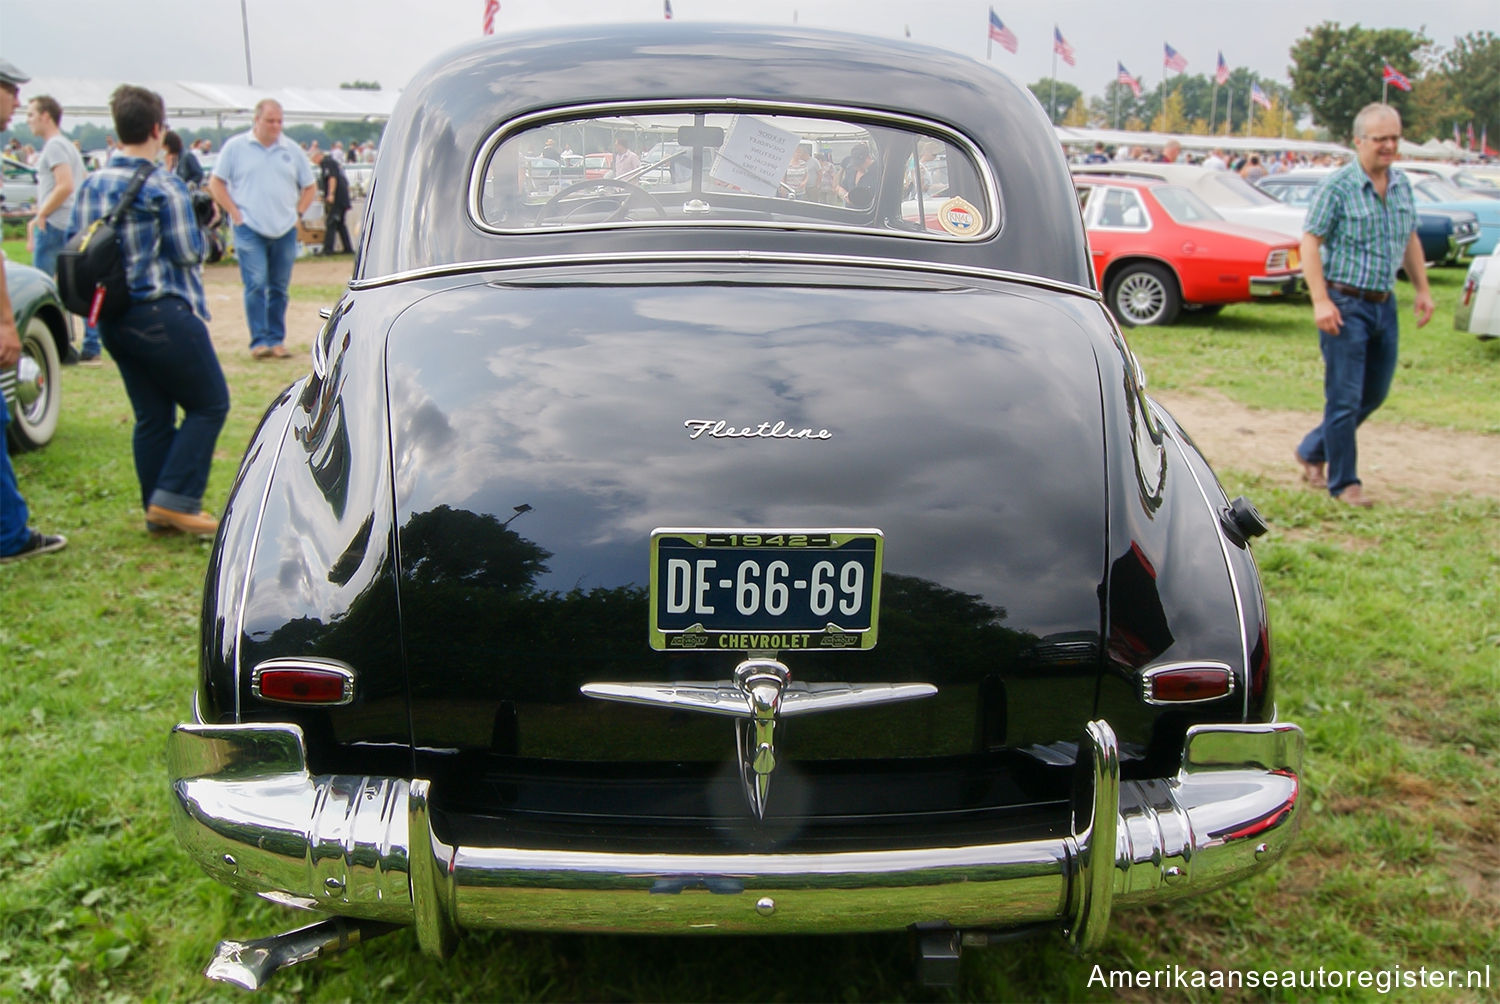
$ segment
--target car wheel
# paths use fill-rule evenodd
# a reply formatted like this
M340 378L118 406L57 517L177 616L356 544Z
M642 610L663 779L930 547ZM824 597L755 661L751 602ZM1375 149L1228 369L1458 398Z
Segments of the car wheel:
M1111 281L1108 296L1108 306L1122 324L1129 326L1142 326L1168 324L1175 320L1181 308L1181 298L1175 278L1165 267L1152 263L1138 263L1125 266Z
M18 384L15 399L11 401L11 420L7 427L10 446L17 453L41 448L51 440L56 430L60 414L60 390L58 378L61 368L56 342L51 330L41 318L33 317L21 334L22 357L18 369Z

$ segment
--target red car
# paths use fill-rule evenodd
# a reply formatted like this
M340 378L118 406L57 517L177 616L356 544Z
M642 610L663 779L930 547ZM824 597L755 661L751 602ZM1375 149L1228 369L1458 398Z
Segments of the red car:
M1214 310L1225 304L1294 294L1303 290L1298 240L1283 234L1227 221L1192 192L1179 186L1146 179L1074 175L1074 179L1082 209L1097 286L1104 291L1108 308L1123 325L1136 326L1172 323L1182 309Z
M594 180L604 178L610 174L613 164L613 153L604 152L586 154L584 158L585 171L584 176L586 180Z

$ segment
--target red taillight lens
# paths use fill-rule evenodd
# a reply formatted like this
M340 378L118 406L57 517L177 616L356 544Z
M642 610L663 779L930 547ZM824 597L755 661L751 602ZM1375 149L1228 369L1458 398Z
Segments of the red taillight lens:
M304 705L337 705L349 703L353 699L354 675L351 669L340 664L327 663L299 660L272 660L257 667L252 678L252 693L263 700Z
M1144 700L1153 704L1175 704L1204 702L1226 697L1234 691L1234 677L1229 667L1221 664L1185 664L1158 667L1147 670L1143 677Z

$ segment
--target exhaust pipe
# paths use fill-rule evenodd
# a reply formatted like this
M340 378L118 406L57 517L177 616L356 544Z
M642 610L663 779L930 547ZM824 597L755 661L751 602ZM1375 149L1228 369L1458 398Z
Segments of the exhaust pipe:
M403 925L332 917L314 924L269 937L247 942L222 940L203 974L209 979L232 984L247 990L260 990L275 972L293 965L346 950L359 943L395 930Z

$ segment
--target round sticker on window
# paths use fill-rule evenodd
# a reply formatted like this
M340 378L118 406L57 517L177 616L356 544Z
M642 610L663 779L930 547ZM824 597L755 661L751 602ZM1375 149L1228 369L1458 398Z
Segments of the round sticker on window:
M983 227L982 217L978 209L961 197L954 197L943 203L937 211L938 222L947 233L957 236L966 236L978 233Z

